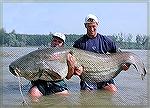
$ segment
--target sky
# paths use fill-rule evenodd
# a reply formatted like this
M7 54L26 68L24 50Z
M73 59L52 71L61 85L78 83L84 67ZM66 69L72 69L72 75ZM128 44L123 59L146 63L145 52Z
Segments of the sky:
M100 25L99 23L98 32L105 35L110 35L116 33L121 33L121 32L125 34L131 33L132 34L147 34L147 4L145 3L3 3L3 28L7 31L5 32L10 32L14 29L16 33L27 34L47 34L51 33L60 32L67 34L82 34L86 33L86 30L84 26L84 21L85 17L89 14L93 14L97 16L99 19Z

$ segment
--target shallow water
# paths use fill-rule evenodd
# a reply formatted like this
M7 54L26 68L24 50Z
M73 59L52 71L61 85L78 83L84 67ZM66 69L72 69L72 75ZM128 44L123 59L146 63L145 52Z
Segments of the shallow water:
M111 93L103 90L87 91L81 91L80 89L79 82L79 78L75 76L70 80L68 81L67 82L70 93L70 95L68 96L50 95L41 97L38 102L33 102L27 95L29 89L31 85L29 81L22 78L22 91L26 101L27 101L28 105L29 106L25 105L22 104L23 100L19 90L18 80L15 76L10 73L8 69L8 65L14 60L38 48L34 47L23 47L19 48L11 47L4 47L0 52L0 60L3 62L0 62L0 72L2 77L1 78L0 88L1 102L1 107L11 108L18 107L33 107L38 108L63 107L61 108L76 107L80 108L89 107L100 107L104 108L107 107L111 108L122 107L137 107L141 108L141 107L145 108L148 107L149 103L149 96L148 92L149 90L148 81L149 71L150 67L148 62L150 59L147 57L149 56L148 51L144 50L127 50L133 52L140 56L144 62L145 65L148 72L144 80L141 80L140 74L131 66L127 72L123 71L114 79L118 89L118 91L114 93Z

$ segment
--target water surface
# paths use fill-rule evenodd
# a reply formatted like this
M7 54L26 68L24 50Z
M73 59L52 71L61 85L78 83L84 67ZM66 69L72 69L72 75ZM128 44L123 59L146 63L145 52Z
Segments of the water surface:
M112 108L121 107L119 108L126 107L131 107L131 108L135 107L144 108L148 107L149 102L148 85L148 79L150 66L149 65L149 55L147 50L127 50L136 53L143 61L148 71L148 73L144 80L141 80L140 74L131 66L127 72L123 71L114 79L118 89L118 91L114 93L111 93L103 90L87 91L81 91L80 89L79 82L79 78L75 75L71 80L67 81L68 87L70 92L70 96L64 96L54 95L44 96L40 98L38 104L37 102L33 102L27 95L29 89L31 85L30 81L26 80L27 79L22 78L22 91L26 101L27 101L28 105L23 106L22 101L23 103L23 100L19 90L18 80L16 76L12 75L9 71L8 66L11 62L20 57L32 51L38 49L35 47L4 47L0 52L0 72L2 77L0 77L2 81L0 84L0 94L2 98L1 99L1 106L4 107L8 108L19 107L47 108L54 107L68 108L73 107L83 108L88 107L100 107L104 108L107 107Z

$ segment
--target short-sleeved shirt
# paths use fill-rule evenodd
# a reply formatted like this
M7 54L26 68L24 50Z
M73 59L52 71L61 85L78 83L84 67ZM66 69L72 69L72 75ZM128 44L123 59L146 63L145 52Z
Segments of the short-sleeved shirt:
M73 47L81 49L88 51L90 51L98 53L107 53L107 52L111 53L115 53L116 51L116 46L114 42L109 38L106 36L101 35L98 33L97 32L97 36L93 38L90 38L86 35L84 35L84 36L80 38L76 41L75 42L73 46Z

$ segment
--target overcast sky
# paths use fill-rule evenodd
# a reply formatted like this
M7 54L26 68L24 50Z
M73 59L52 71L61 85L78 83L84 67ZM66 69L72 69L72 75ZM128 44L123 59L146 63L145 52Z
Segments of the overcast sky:
M100 23L98 30L101 34L109 35L122 32L122 33L143 34L147 34L147 4L145 3L3 3L3 25L4 29L8 32L11 32L14 28L16 32L16 33L35 34L49 34L50 32L54 33L55 32L60 32L68 34L84 34L86 31L84 27L84 19L88 14L92 14L96 15L99 19Z

